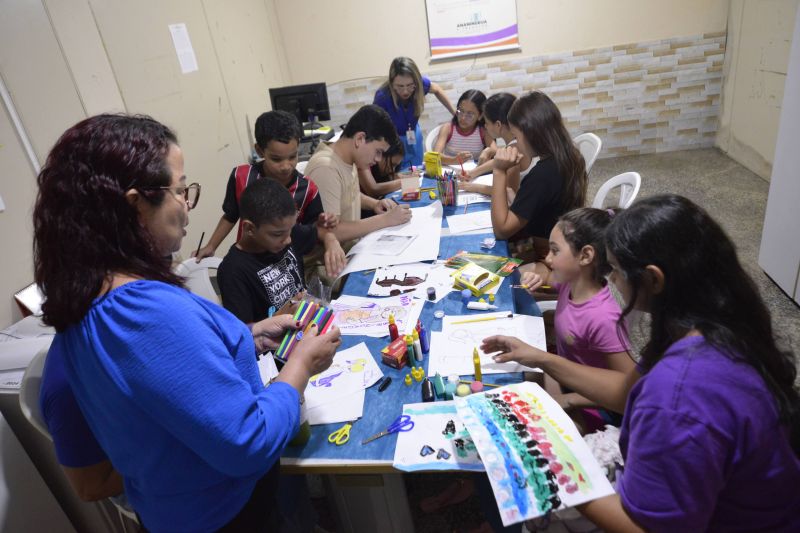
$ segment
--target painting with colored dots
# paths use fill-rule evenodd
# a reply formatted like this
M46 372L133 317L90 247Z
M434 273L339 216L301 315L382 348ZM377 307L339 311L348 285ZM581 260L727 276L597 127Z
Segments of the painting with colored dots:
M491 484L502 520L506 526L605 496L615 492L572 421L559 405L536 383L524 382L455 400L458 413L474 442L481 457Z
M411 417L415 425L411 431L399 433L393 463L394 468L405 471L452 470L483 471L484 468L474 443L458 415L453 401L424 403L404 404L403 414Z

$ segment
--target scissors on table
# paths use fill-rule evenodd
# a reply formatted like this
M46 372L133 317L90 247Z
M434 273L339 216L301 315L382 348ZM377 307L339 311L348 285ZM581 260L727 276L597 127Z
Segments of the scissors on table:
M414 423L409 415L401 415L385 430L368 438L362 442L362 446L374 440L392 433L409 431L414 428Z
M346 424L337 430L331 433L328 438L328 442L336 444L338 446L342 445L348 442L350 437L350 430L355 421L346 422Z

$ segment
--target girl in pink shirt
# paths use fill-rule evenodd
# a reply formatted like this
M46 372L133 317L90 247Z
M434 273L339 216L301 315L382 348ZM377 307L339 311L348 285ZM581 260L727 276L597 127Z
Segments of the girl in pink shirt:
M584 365L611 370L627 374L633 370L635 365L628 353L628 342L625 333L617 327L621 313L620 308L610 291L605 276L611 271L605 255L604 232L614 214L613 209L579 208L562 216L550 234L549 244L550 250L545 262L551 270L544 278L532 271L522 272L521 281L531 293L542 285L550 285L559 291L554 323L558 355ZM593 409L586 409L597 405L578 393L563 391L560 384L545 374L545 388L565 410L573 410L572 414L581 430L590 431L601 428L608 419Z

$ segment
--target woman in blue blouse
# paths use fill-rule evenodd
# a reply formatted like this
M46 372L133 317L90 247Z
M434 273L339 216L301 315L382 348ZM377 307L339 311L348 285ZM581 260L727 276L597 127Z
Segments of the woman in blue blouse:
M419 119L424 108L425 94L432 93L448 110L451 114L455 116L455 108L441 87L428 78L421 75L417 66L413 60L407 57L397 57L391 62L388 80L376 91L373 103L380 106L388 112L404 145L405 153L401 168L421 165L424 152L424 139L419 124Z
M275 345L285 330L295 326L288 315L259 322L249 328L224 309L187 291L170 267L170 255L181 247L189 211L199 200L199 184L186 185L182 152L172 131L147 116L103 115L86 119L65 132L53 148L38 178L39 191L34 211L35 279L45 294L44 321L58 330L52 348L62 357L69 384L94 436L124 481L125 494L149 531L268 531L275 527L278 514L274 502L279 454L298 429L301 395L310 376L327 368L340 341L338 329L320 336L314 331L303 339L275 382L265 389L259 377L255 352Z

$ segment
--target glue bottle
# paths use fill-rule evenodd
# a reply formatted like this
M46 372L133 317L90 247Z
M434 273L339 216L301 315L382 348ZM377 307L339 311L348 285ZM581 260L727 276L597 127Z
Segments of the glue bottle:
M415 353L416 355L417 361L422 362L424 359L424 357L421 345L420 338L418 331L415 329L412 334L414 346Z
M398 338L399 335L397 325L396 326L394 315L390 313L389 315L388 322L389 322L388 326L390 338L393 341Z
M477 310L493 310L497 309L497 306L483 302L470 302L466 305L468 309Z

